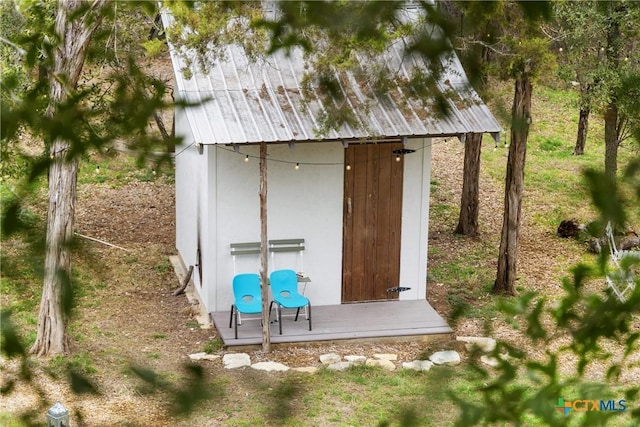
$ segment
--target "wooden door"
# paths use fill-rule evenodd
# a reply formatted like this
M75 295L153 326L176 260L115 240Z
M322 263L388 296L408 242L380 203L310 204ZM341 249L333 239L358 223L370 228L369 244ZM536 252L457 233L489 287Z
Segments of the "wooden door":
M353 144L348 146L345 151L345 177L344 184L342 302L359 302L390 299L398 299L398 293L388 293L386 289L399 286L403 169L403 159L396 161L396 155L392 152L403 147L401 143L379 143L377 144Z

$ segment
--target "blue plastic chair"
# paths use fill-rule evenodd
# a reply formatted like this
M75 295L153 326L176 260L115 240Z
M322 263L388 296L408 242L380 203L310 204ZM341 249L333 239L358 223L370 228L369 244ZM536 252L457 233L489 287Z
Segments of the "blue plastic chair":
M270 304L269 313L275 301L277 308L277 318L279 325L279 331L282 336L282 313L281 315L282 308L289 309L297 309L294 322L298 320L299 313L301 308L307 308L307 313L309 324L309 330L312 331L311 306L309 299L302 295L298 291L298 280L296 272L292 270L275 270L270 275L270 283L273 299Z
M229 327L232 327L233 318L235 313L235 339L239 338L238 337L239 313L246 314L257 314L262 312L260 276L254 273L245 273L236 275L233 279L233 284L234 302L231 307Z

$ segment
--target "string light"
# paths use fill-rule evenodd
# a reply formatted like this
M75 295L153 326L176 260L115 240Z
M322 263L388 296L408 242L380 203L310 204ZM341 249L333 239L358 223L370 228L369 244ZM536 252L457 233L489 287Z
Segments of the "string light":
M293 165L295 170L299 170L301 165L322 166L343 166L349 172L352 168L351 163L337 162L299 162L270 158L267 161ZM447 143L449 138L435 138L438 140L433 140L433 137L431 142L415 149L408 149L404 148L399 150L393 150L392 154L396 162L400 162L402 156L416 151L425 149L439 143ZM250 158L255 156L243 153L236 149L236 144L230 149L225 147L220 144L213 144L216 149L227 151L245 156L244 161L248 163ZM176 156L182 153L183 149L180 153L176 154Z

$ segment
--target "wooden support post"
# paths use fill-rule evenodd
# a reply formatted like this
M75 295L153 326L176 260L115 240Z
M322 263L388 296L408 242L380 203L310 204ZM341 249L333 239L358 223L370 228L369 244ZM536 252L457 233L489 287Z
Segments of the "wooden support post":
M259 189L260 203L261 237L261 251L260 255L261 261L261 286L262 290L261 294L262 300L262 347L264 352L267 353L271 351L269 309L268 304L269 295L268 286L268 248L267 225L267 165L266 161L267 153L267 144L261 141L260 146L260 191Z

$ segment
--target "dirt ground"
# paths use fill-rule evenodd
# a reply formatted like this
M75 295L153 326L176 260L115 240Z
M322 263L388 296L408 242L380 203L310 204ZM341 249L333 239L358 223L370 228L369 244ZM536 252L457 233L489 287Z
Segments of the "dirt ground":
M91 358L97 372L95 379L100 395L74 395L62 381L41 372L39 382L46 401L60 400L74 410L78 425L128 425L154 426L175 425L167 416L166 401L160 396L141 395L126 366L130 365L147 367L163 373L180 373L190 354L202 351L205 344L217 337L215 329L201 329L194 318L194 308L184 295L174 297L171 292L180 286L167 258L176 253L174 245L175 216L173 184L159 179L154 182L136 182L114 188L106 184L83 185L79 188L76 229L78 233L108 242L118 248L89 240L84 245L91 271L102 285L92 290L93 297L81 296L78 302L78 313L71 330L73 354L86 352ZM521 286L542 291L551 296L559 294L558 266L569 265L581 259L582 253L575 243L557 238L553 230L541 230L530 224L526 203L518 268ZM433 177L444 191L438 191L433 202L459 202L462 172L463 145L443 142L433 145ZM430 269L466 251L475 244L473 239L462 239L452 234L458 216L439 222L431 221L429 244L432 252L445 255L428 260ZM502 211L502 188L489 179L481 179L481 239L489 239L498 245ZM345 347L336 345L280 346L267 356L259 350L251 352L252 361L271 360L294 366L318 365L318 355L331 351L346 352ZM398 353L400 360L412 360L426 348L420 343L373 344L348 345L348 354L368 354L386 352ZM10 396L3 399L1 411L16 412L38 407L38 393L30 387L21 386ZM447 296L448 288L456 284L428 283L428 300L446 318L450 311ZM463 319L454 326L456 335L483 335L483 322L478 319ZM507 325L495 324L494 337L525 345L519 333ZM221 363L202 363L211 375L222 369ZM241 385L232 392L243 398ZM172 381L181 375L173 374Z

